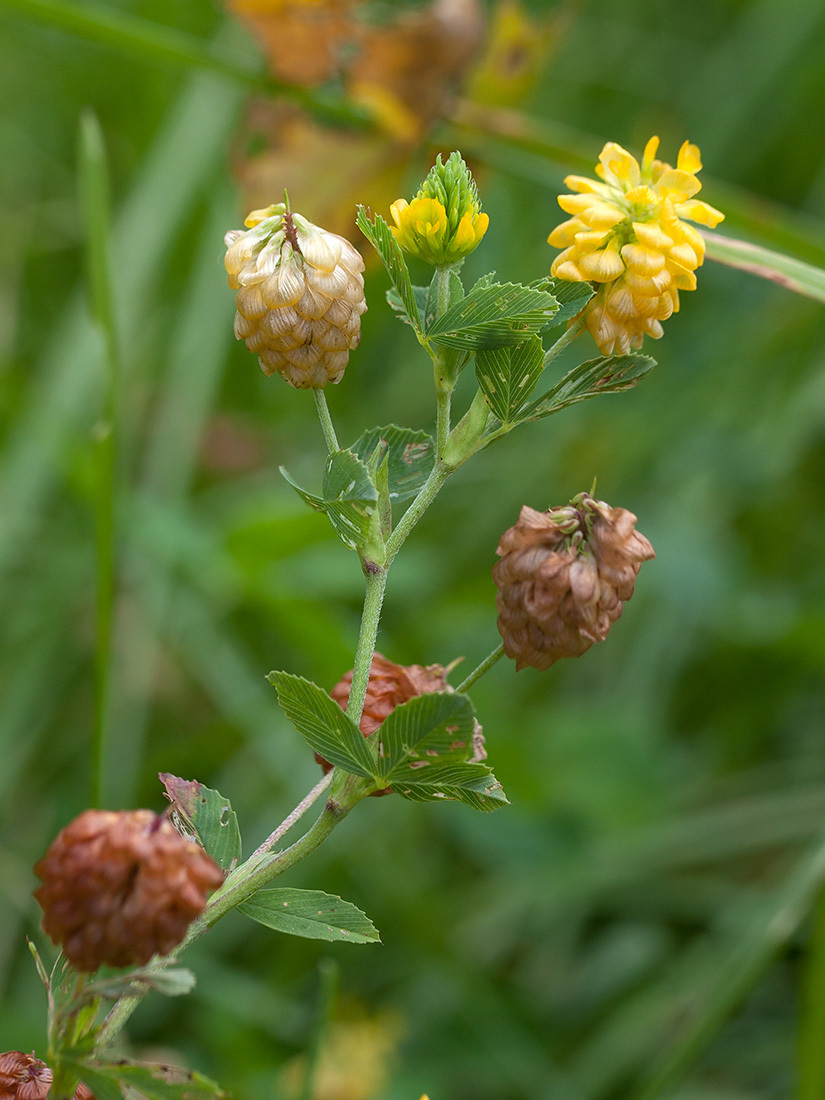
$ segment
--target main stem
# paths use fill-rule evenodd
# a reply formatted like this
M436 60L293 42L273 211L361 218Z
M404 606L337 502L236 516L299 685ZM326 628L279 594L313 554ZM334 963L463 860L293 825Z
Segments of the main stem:
M388 574L389 560L386 565L380 566L372 562L365 562L366 589L360 629L353 669L353 678L346 713L357 726L360 722L365 699L371 665L375 650L381 612Z

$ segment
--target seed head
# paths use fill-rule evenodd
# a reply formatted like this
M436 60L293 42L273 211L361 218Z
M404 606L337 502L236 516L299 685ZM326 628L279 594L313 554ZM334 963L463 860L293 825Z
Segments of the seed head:
M262 370L268 376L276 371L296 388L323 388L328 382L337 383L343 375L350 353L360 342L360 316L366 309L362 272L365 267L361 256L346 239L324 230L280 204L252 212L245 221L248 231L232 230L225 235L227 250L225 261L229 285L237 290L234 334L256 353Z
M636 516L623 508L613 508L583 492L568 505L540 513L525 505L516 524L503 535L497 549L500 559L492 570L497 589L498 628L504 642L505 653L516 661L517 671L528 666L544 670L561 658L580 656L596 641L602 641L622 612L623 602L630 599L641 563L656 556L649 541L635 529Z
M488 227L489 217L481 212L476 184L460 154L454 151L443 165L440 155L412 202L399 198L390 208L395 225L389 227L403 250L435 266L448 266L459 262L477 247Z
M166 954L181 942L192 920L203 910L209 893L222 884L223 873L200 846L182 837L167 820L148 810L114 812L87 810L61 831L34 871L44 883L34 893L44 912L43 929L79 971L95 971L102 964L118 967L146 963L155 954Z
M641 166L633 156L615 142L605 144L595 170L600 180L572 175L564 179L567 186L579 193L558 196L560 207L574 217L553 229L547 242L564 250L554 260L550 274L569 281L594 283L598 291L585 308L585 323L603 354L626 353L632 348L641 348L645 334L657 339L663 334L661 323L680 308L679 291L696 289L695 271L703 262L706 246L700 233L684 218L714 228L725 216L707 203L692 198L702 187L696 176L702 166L698 147L685 141L680 150L676 168L655 158L660 138L654 137L647 143Z

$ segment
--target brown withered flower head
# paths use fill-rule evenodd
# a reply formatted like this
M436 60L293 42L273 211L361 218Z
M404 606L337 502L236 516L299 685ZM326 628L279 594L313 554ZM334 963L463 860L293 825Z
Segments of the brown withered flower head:
M16 1050L0 1054L0 1100L45 1100L52 1082L52 1071L44 1062L31 1055Z
M31 1054L26 1054L16 1050L0 1054L0 1100L45 1100L51 1086L53 1077L52 1070L42 1061ZM85 1084L80 1082L74 1095L74 1100L95 1100L92 1094Z
M60 832L34 871L44 883L34 893L44 912L42 927L79 971L93 971L103 964L118 967L147 963L154 954L166 954L181 942L192 920L202 912L209 894L223 883L223 873L201 847L181 836L168 820L148 810L114 812L86 810Z
M373 733L397 706L419 695L450 690L446 680L447 670L438 664L425 667L418 665L404 666L394 663L379 653L375 653L372 660L364 705L359 727L365 737ZM330 692L331 697L346 711L354 673L350 669ZM316 752L315 758L326 774L333 766ZM374 792L375 796L392 793L387 789Z
M496 552L501 556L492 571L497 588L498 628L504 642L504 652L516 661L517 671L527 666L545 670L561 658L581 656L593 643L604 640L633 593L636 576L642 563L656 556L649 541L635 529L636 516L622 508L614 508L582 492L566 506L554 508L542 513L524 505L516 524L503 534Z

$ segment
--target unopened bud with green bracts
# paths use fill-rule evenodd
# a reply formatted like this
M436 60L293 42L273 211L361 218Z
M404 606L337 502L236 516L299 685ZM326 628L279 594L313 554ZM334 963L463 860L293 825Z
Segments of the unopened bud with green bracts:
M481 212L476 184L460 154L454 151L443 164L440 154L414 199L409 203L403 199L397 200L390 208L395 225L391 229L401 248L406 252L436 266L451 266L461 261L477 247L488 227L489 217Z
M234 332L258 358L262 370L269 376L276 371L296 388L323 388L328 382L337 383L343 375L350 353L360 342L360 318L366 307L363 285L363 258L344 237L325 231L280 203L251 213L245 221L246 229L227 232L225 264L230 287L237 290Z

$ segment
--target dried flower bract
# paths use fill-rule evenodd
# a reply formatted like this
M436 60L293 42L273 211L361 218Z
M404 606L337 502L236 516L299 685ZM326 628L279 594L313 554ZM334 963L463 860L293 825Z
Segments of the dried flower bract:
M373 733L397 706L419 695L449 690L446 680L446 670L442 665L420 666L401 666L389 660L379 653L375 653L372 660L365 700L359 727L365 738ZM348 671L329 693L344 711L348 704L354 672ZM316 752L315 758L326 773L333 766ZM388 789L374 792L375 796L391 793Z
M45 1100L52 1084L53 1074L51 1068L33 1055L17 1051L12 1051L0 1054L0 1100ZM87 1086L81 1082L75 1091L74 1100L96 1100Z
M613 508L583 492L568 505L541 513L525 505L515 526L504 533L497 549L500 559L492 570L497 589L498 625L506 654L516 661L517 670L528 666L544 670L561 658L581 656L594 642L602 641L622 612L623 602L630 599L641 563L656 556L649 541L635 529L636 516L623 508Z
M361 315L366 309L363 285L363 259L354 247L342 237L319 228L281 203L251 213L245 222L248 231L232 230L225 235L226 252L225 263L230 287L237 290L234 332L258 358L262 370L268 375L277 372L296 388L318 388L341 381L351 350L359 345Z
M34 893L44 911L43 928L79 971L93 971L103 964L118 967L146 963L155 954L166 954L181 942L192 920L203 910L209 893L222 884L223 873L201 847L181 836L168 821L148 810L113 812L87 810L62 830L34 870L43 883Z

